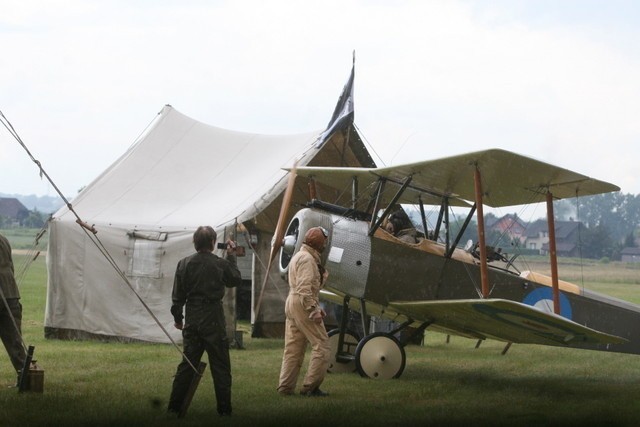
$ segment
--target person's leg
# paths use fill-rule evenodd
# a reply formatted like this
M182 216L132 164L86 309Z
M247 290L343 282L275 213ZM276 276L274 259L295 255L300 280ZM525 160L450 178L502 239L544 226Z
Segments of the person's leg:
M293 394L295 390L298 376L303 362L307 341L303 333L298 328L294 319L287 317L285 327L285 343L284 348L278 388L278 392L284 395Z
M20 372L24 364L26 356L26 352L22 341L21 334L22 307L18 299L7 299L7 304L11 312L7 312L3 302L0 301L0 337L9 356L11 362L16 372ZM12 321L11 317L16 321ZM16 331L16 325L18 329Z
M323 323L318 324L310 320L299 325L306 338L311 344L312 349L308 368L302 384L301 393L313 392L317 390L322 383L324 379L329 365L331 349L327 333Z
M220 415L229 415L232 413L231 396L232 380L230 356L229 355L229 344L226 335L226 331L223 329L214 333L206 338L206 349L209 360L211 375L213 380L217 406L217 410Z
M174 378L168 407L168 411L173 412L180 412L181 408L189 387L193 378L196 373L191 365L197 367L204 351L204 345L198 336L185 330L183 333L183 350L184 356L178 367ZM188 364L187 358L192 363Z

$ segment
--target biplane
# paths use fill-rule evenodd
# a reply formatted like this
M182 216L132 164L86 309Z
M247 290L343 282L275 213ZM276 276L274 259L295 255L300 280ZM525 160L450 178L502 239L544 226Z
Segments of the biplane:
M342 305L339 328L329 333L333 351L330 372L358 371L362 376L374 378L397 378L402 374L406 361L405 347L409 339L401 339L403 329L421 333L426 329L480 340L491 339L505 342L505 353L513 342L631 353L640 353L640 307L635 305L584 289L580 286L559 280L556 256L553 200L619 191L617 186L505 150L492 149L445 158L382 168L300 167L290 169L289 187L296 186L302 177L309 181L309 202L295 214L287 227L279 223L273 240L272 255L278 256L279 272L285 277L291 256L302 246L302 237L310 227L321 226L328 230L328 243L323 255L323 262L330 273L322 298ZM486 245L484 224L484 205L495 208L545 202L547 208L551 275L518 270L510 258ZM415 243L405 243L384 229L385 222L396 206L416 205L421 213L423 236ZM369 323L362 321L363 337L358 336L349 329L347 320L353 312L359 312L363 320L371 315L393 320L397 327L389 332L369 332ZM449 212L453 207L468 208L468 213L461 230L454 235L450 226ZM322 200L318 195L320 188L345 189L347 203L338 204ZM461 236L475 215L479 238L475 245L460 246ZM428 228L426 206L438 212L436 223ZM284 208L280 220L287 216Z

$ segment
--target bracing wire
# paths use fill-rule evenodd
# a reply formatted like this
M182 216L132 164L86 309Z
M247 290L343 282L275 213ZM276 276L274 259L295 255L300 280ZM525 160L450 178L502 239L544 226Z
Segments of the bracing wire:
M27 251L20 264L16 269L15 274L15 278L19 288L24 280L27 272L34 261L37 259L41 252L38 248L40 240L46 231L46 225L41 228L41 230L37 234L31 246Z
M369 142L360 129L354 122L353 125L356 130L361 137L361 138L366 144L369 150L375 154L378 159L382 164L382 166L387 166L382 158L376 151L370 142Z
M116 262L97 235L97 230L82 220L71 204L63 194L49 175L45 171L40 161L36 160L4 114L0 110L0 120L4 126L22 147L26 152L32 161L35 163L39 170L40 177L45 177L65 203L69 211L76 217L76 221L80 226L91 241L97 248L122 279L170 341L176 349L189 364L196 374L200 375L197 369L187 357L150 308L135 289L128 279L123 271L118 267Z
M513 223L499 234L495 240L492 244L496 246L503 242L508 233L514 225ZM534 204L534 200L537 194L542 191L535 191L531 193L531 198L529 202L522 205L519 212L515 214L519 217L522 217L525 210L528 205ZM470 273L470 271L467 266L467 271L470 278L479 296L481 296L481 292L479 289L478 285ZM528 262L524 259L520 259L520 262L530 269ZM451 210L451 215L455 220L455 211ZM495 286L495 284L493 285L492 290Z
M475 277L471 271L471 264L466 263L462 263L462 264L473 287L477 294L480 299L484 298L481 287L481 284L477 281ZM454 209L451 207L449 207L450 212L453 219L457 222L457 218ZM445 263L446 263L450 260L446 258ZM442 275L444 273L444 269L441 272Z
M536 206L538 204L534 202L535 195L542 192L543 188L541 187L537 191L533 191L529 202L521 205L520 210L515 214L520 218L524 217L524 213L528 206L532 205ZM519 259L519 263L523 264L527 269L531 270L530 264L528 263L527 259L522 257L521 255ZM501 233L497 240L498 243L501 242L507 233L507 232L511 230L511 225ZM530 216L533 217L534 213Z

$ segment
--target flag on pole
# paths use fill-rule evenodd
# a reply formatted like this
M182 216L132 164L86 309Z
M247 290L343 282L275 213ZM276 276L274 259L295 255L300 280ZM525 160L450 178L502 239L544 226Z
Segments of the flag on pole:
M354 51L352 69L348 80L344 87L336 106L331 119L327 126L326 130L320 136L316 147L319 148L323 145L325 141L329 139L334 132L345 128L354 121L354 99L353 94L355 63L355 53Z

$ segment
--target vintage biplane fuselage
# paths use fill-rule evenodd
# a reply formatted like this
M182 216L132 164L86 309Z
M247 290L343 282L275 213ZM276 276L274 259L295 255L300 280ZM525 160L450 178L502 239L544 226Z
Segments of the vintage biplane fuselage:
M426 329L483 340L488 338L506 342L505 352L512 343L538 344L640 354L640 306L592 292L558 279L554 239L550 237L551 253L551 277L528 271L521 271L503 254L497 254L485 243L482 208L484 201L491 206L510 206L527 200L547 203L550 234L554 230L552 200L580 193L593 194L617 190L613 185L502 150L491 150L433 161L378 169L300 167L298 174L336 186L351 178L354 191L351 206L345 207L313 199L307 207L297 212L284 233L279 261L280 272L286 275L290 259L302 244L302 237L311 227L322 226L330 232L322 260L330 274L323 298L343 306L340 328L330 335L335 356L330 369L337 371L357 369L362 375L379 378L399 377L404 368L406 339L399 340L396 333L410 326L418 333ZM437 202L439 197L442 203L436 229L414 243L405 243L383 229L382 224L399 203L419 204L425 231L427 226L422 203L426 200ZM469 248L458 248L461 232L451 240L447 209L454 203L471 208L463 229L477 211L479 242ZM363 320L372 315L394 320L399 327L388 333L370 333L366 321L362 322L363 338L348 330L346 320L350 310L361 312ZM369 183L373 189L365 209L357 210L357 186L363 183ZM385 200L385 184L395 184L399 189ZM444 238L438 236L441 224L446 228ZM465 204L465 200L475 200L473 206ZM516 183L511 179L518 173L520 179Z
M310 227L321 226L329 231L329 241L322 258L331 275L326 286L338 295L347 295L356 300L350 304L360 312L359 300L367 301L370 308L369 314L382 314L401 323L411 319L409 315L399 313L390 305L397 301L471 300L481 298L479 261L467 251L457 248L451 258L445 258L445 244L424 240L414 245L402 242L379 228L372 237L368 236L368 223L319 210L306 208L298 212L290 223L284 243L295 246L286 249L296 251L303 242L288 236L302 236ZM640 307L630 303L586 290L574 284L560 282L561 316L594 329L625 338L629 342L614 344L572 343L576 347L640 354L640 316ZM548 276L527 271L521 272L506 268L504 262L489 268L491 288L490 297L524 303L552 313L552 302L550 280ZM457 328L451 327L452 332L481 339L487 338L470 328L466 329L462 319ZM284 250L280 260L280 271L286 274L289 256ZM532 321L531 327L534 331L537 327ZM518 337L513 337L512 342L518 342ZM436 330L438 321L434 319ZM567 342L557 342L561 346Z

